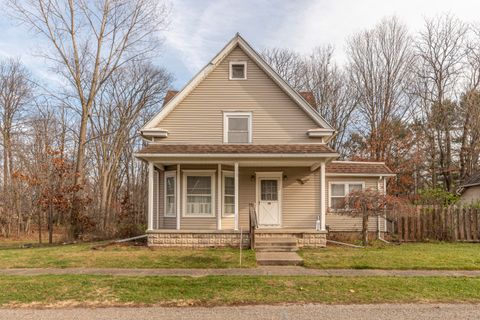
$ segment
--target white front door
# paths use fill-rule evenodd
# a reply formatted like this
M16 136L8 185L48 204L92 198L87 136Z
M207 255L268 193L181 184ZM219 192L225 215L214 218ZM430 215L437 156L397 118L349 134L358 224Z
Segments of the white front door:
M257 190L258 212L258 223L260 227L279 227L281 224L280 214L281 204L281 177L263 177L259 176L257 180Z

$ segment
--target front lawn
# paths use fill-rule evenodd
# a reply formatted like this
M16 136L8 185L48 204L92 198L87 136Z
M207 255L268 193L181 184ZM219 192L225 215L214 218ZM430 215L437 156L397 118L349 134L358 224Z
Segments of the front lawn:
M470 243L409 243L400 245L388 244L377 245L363 249L352 248L328 245L327 248L319 249L304 249L300 253L304 260L304 265L309 268L332 269L338 268L345 269L349 268L356 269L420 269L453 270L457 269L470 270L480 270L480 244Z
M259 276L254 277L240 276L212 276L196 278L186 277L137 277L70 275L50 275L48 276L0 276L0 306L5 307L68 307L85 305L96 306L128 306L147 305L184 306L188 305L203 306L250 304L307 303L326 303L330 304L349 303L397 303L420 302L480 302L480 278L414 277L409 278L391 277L285 277Z
M231 248L215 249L204 248L200 249L187 249L173 248L151 249L145 247L123 246L112 246L96 250L91 249L92 244L77 244L51 247L20 249L0 249L0 268L70 268L74 267L91 268L228 268L239 267L239 250ZM243 250L242 267L252 267L256 265L254 252L250 250Z

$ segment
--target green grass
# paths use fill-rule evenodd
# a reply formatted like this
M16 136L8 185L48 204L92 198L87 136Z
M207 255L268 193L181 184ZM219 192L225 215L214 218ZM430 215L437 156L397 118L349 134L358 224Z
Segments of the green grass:
M95 268L226 268L239 267L239 250L230 248L218 249L180 249L176 248L152 249L145 247L121 246L112 246L97 250L91 250L92 244L79 244L50 247L23 249L0 249L0 268L70 268L74 267ZM254 252L249 250L243 250L242 267L252 267L256 265Z
M362 249L334 246L328 246L322 249L306 249L299 252L304 259L305 266L310 268L331 269L337 268L368 269L421 269L444 270L480 270L480 244L464 243L411 243L413 244L391 245L378 245Z
M356 278L332 277L280 277L212 276L196 278L182 277L123 277L79 275L79 276L0 276L0 306L63 306L86 305L108 306L115 305L169 305L173 306L192 305L207 305L267 304L288 303L325 303L329 304L344 303L430 302L480 302L480 278L415 277L411 278L391 277L360 277Z

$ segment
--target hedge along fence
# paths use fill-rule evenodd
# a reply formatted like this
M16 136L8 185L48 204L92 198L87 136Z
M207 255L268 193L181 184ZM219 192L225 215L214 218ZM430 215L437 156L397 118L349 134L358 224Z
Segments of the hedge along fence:
M448 207L418 206L415 214L404 215L398 214L391 218L391 225L392 233L401 241L426 241L430 240L447 241L461 241L476 242L480 241L480 209L478 208L452 206Z

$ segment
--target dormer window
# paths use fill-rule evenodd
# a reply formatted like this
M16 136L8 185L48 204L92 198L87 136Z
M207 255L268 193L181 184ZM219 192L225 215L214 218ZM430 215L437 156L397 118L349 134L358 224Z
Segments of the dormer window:
M247 78L247 62L243 61L231 61L230 64L229 79L232 80L246 80Z
M224 143L240 143L238 144L252 143L252 112L224 112Z

